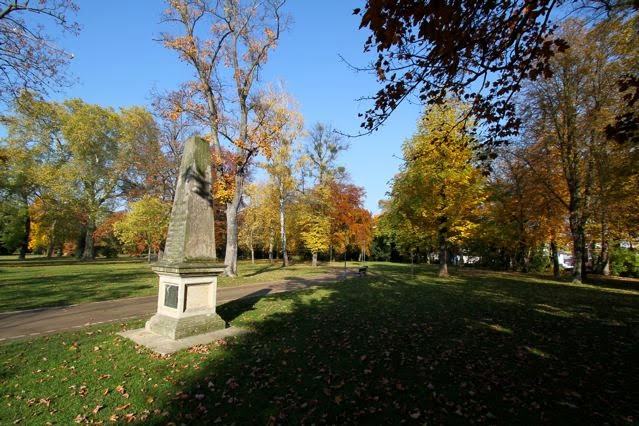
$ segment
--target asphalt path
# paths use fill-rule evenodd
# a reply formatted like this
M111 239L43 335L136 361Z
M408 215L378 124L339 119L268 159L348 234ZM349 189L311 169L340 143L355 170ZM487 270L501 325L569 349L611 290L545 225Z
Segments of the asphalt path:
M157 296L147 296L73 305L4 313L0 313L0 342L39 336L106 323L149 317L157 311ZM314 278L251 284L233 287L217 288L217 305L242 298L261 297L271 294L297 290L332 282L342 278L342 274L335 273L322 275Z

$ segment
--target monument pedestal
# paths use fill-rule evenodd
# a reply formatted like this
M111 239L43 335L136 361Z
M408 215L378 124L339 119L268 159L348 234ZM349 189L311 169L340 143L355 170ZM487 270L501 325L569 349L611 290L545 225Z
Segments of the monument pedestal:
M216 303L217 277L225 271L223 265L188 263L175 264L167 263L158 263L152 269L159 277L158 308L156 313L146 324L145 328L150 332L176 340L225 328L225 321L216 314Z
M224 267L217 262L215 254L213 199L211 191L211 156L209 144L202 138L193 137L186 142L180 167L167 235L163 260L152 267L159 277L158 311L146 324L145 329L131 330L123 335L160 353L170 353L183 348L239 333L239 329L225 329L225 321L216 314L217 277L224 272Z

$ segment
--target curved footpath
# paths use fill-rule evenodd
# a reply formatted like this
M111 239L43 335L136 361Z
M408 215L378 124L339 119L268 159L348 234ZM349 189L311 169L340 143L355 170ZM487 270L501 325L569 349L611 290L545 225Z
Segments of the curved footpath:
M0 313L0 342L32 337L86 327L99 324L141 318L154 314L157 309L157 296L142 297L121 299L106 301L5 313ZM259 283L233 287L217 288L217 301L218 305L237 299L255 297L261 297L271 294L298 290L336 281L344 277L343 273L331 273L307 279L300 278L293 280Z

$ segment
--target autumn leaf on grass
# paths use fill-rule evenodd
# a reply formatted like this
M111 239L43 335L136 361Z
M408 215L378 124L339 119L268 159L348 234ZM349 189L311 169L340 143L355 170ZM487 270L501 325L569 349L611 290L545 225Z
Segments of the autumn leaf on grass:
M115 410L118 411L122 411L126 409L130 406L131 406L131 403L126 403L128 404L125 404L121 406L116 407Z
M104 408L104 406L102 405L96 405L96 406L92 411L93 414L97 414L98 412Z
M129 394L127 393L125 389L122 385L118 385L115 389L116 391L120 393L123 397L128 399L129 398Z
M88 392L88 389L85 385L81 386L78 392L78 393L81 397L85 397L86 396Z
M188 349L189 354L190 353L203 354L208 354L210 351L208 346L206 345L197 345Z

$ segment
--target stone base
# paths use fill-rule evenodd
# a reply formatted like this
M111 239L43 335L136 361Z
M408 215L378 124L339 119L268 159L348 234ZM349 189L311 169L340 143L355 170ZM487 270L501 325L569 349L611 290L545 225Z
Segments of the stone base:
M217 330L223 329L227 326L224 320L216 314L207 314L190 316L178 318L171 317L157 313L145 324L145 329L153 333L175 340L196 335L208 333Z
M160 336L145 329L129 330L118 334L133 341L138 344L146 347L154 352L164 355L172 354L178 351L198 345L206 345L217 340L248 333L247 330L231 327L204 334L176 340L164 336Z

